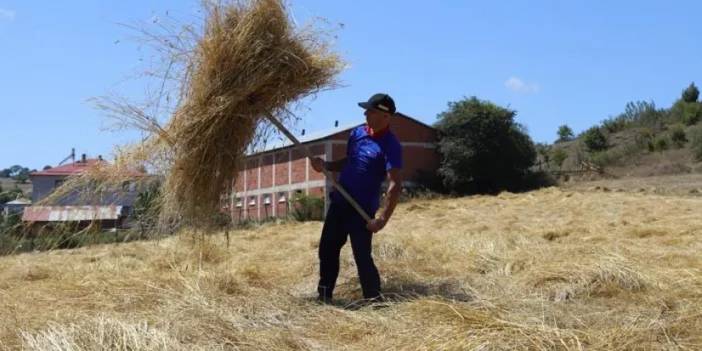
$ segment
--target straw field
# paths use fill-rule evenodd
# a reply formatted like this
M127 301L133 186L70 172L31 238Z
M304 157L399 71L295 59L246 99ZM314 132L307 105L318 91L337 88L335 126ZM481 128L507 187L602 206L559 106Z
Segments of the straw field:
M358 307L354 303L361 295L349 246L344 248L336 305L317 305L313 300L318 270L316 252L321 222L269 224L252 229L232 232L229 248L221 232L203 237L186 232L163 240L0 257L0 348L39 350L202 350L209 349L246 350L509 350L513 349L560 350L702 349L702 219L699 214L702 198L621 192L581 191L550 188L528 193L432 200L415 200L400 205L389 226L374 240L374 254L382 276L384 291L392 299L387 305Z

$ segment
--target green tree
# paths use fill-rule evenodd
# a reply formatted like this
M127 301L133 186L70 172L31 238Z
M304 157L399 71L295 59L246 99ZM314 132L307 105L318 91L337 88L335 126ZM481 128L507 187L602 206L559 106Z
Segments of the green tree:
M25 184L29 178L29 172L23 172L14 177L15 178L13 179L22 184Z
M602 151L608 148L607 140L606 137L599 127L592 127L586 131L583 135L583 141L590 152L595 152Z
M27 167L23 167L19 165L14 165L9 168L2 171L0 175L4 177L9 177L21 183L25 183L29 179L29 175L33 170L28 169Z
M698 102L697 101L699 97L699 91L697 87L695 85L693 81L683 92L682 95L682 100L688 103Z
M557 130L558 138L555 143L558 143L572 140L574 138L574 134L572 129L567 125L566 126L565 124L558 127L558 132Z
M447 111L440 113L435 125L440 134L439 151L443 158L438 171L447 189L454 193L486 192L493 193L504 189L511 190L519 187L521 182L536 159L536 153L534 145L524 128L514 121L516 112L499 106L489 102L472 97L455 102L449 102Z

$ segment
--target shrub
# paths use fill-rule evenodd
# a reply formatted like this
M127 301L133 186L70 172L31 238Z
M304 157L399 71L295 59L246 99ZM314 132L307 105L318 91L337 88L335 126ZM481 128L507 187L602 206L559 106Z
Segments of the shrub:
M590 156L590 161L602 168L622 162L625 164L635 155L640 154L642 150L641 145L635 142L629 142L619 146L603 151L592 153Z
M692 150L693 154L698 161L702 161L702 126L696 126L689 130L689 134L690 146Z
M323 218L324 204L324 198L313 196L302 193L297 193L292 200L292 215L295 220L300 221L305 221L320 220Z
M530 171L525 174L513 188L513 191L528 191L556 185L557 183L556 179L549 172L541 171L536 171L532 172Z
M665 111L657 109L654 102L639 101L635 102L630 102L626 104L625 111L615 118L625 125L633 124L639 126L655 127L656 128L661 124L666 117Z
M640 148L648 147L651 146L655 135L652 129L646 127L638 129L635 135L635 144ZM648 150L651 151L653 150Z
M616 133L623 130L627 127L628 123L624 120L620 118L609 118L603 121L602 122L602 128L606 130L609 133Z
M553 164L559 168L560 169L567 158L568 156L567 152L562 148L555 148L552 152L550 157L553 162Z
M702 118L702 104L695 102L691 103L685 103L682 114L682 121L685 125L689 126L697 124Z
M684 129L681 125L674 125L670 130L670 139L672 143L675 147L680 148L684 147L684 146L687 141L686 135Z
M441 177L438 173L434 171L418 170L415 176L414 180L417 185L416 189L410 189L409 188L410 192L415 191L415 192L424 193L426 192L442 194L447 192L446 188L445 188Z
M161 207L158 200L160 193L160 183L156 182L148 185L138 194L133 207L133 210L130 216L134 223L136 229L142 238L146 237L147 233L151 232L156 229Z
M665 136L659 136L654 139L654 140L652 144L652 151L657 151L659 152L667 150L669 146L669 142L667 137Z
M10 214L6 216L1 214L0 215L0 235L14 235L22 232L22 225L21 216L18 214Z
M606 150L608 147L607 140L605 136L599 127L592 127L585 132L583 136L583 141L590 152L596 152Z

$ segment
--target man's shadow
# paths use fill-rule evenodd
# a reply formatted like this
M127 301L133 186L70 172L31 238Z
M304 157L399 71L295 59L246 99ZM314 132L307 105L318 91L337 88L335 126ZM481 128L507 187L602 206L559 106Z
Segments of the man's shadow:
M468 290L462 287L459 281L449 279L441 281L427 282L414 281L406 279L388 279L384 284L382 289L383 301L375 301L363 299L357 278L340 284L337 289L338 297L335 297L330 305L347 310L359 310L367 307L371 307L375 309L380 308L390 307L395 304L403 303L423 298L430 297L459 302L468 302L474 300L475 296Z

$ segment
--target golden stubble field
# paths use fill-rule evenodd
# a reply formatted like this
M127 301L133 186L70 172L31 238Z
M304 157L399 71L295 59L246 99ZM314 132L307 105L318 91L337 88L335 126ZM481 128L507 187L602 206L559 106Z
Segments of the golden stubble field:
M228 248L222 232L202 237L189 233L161 240L0 257L0 349L61 350L119 349L124 350L331 350L484 350L539 349L560 350L702 349L702 198L550 188L528 193L432 200L415 200L400 206L389 226L374 239L375 256L390 303L383 306L357 308L355 302L361 296L349 244L343 251L336 306L318 305L313 300L318 270L316 249L321 228L320 222L271 224L231 233L231 244Z

